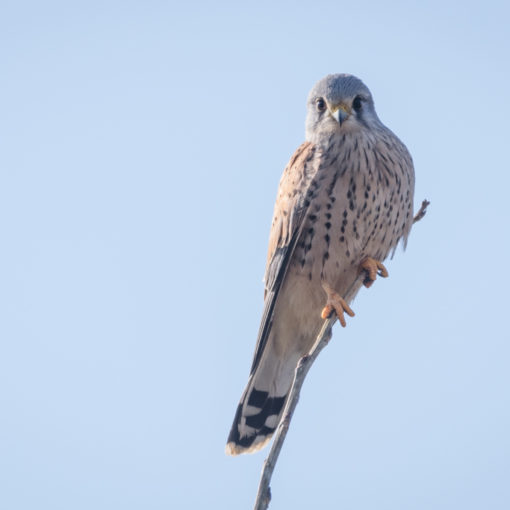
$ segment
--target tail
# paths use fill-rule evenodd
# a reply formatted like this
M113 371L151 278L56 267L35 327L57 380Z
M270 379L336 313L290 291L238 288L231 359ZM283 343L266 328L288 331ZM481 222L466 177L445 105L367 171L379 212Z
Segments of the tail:
M270 440L279 423L292 382L296 365L298 360L297 356L286 360L281 365L281 359L273 355L262 358L256 369L251 375L246 388L241 398L227 442L226 451L227 455L238 455L244 453L253 453L264 447Z

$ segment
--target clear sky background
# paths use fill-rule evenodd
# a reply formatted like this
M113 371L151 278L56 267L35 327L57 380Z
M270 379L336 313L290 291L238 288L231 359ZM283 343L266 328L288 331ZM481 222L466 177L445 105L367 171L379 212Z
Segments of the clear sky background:
M509 157L510 14L507 2L438 1L424 2L238 2L92 1L82 2L0 1L0 509L244 509L252 506L266 450L253 456L225 457L224 444L249 371L262 309L262 282L271 215L279 177L291 154L304 139L305 99L312 85L326 73L349 72L361 77L372 91L380 118L406 143L414 158L417 173L416 210L424 197L432 201L427 217L414 228L407 248L387 264L391 277L360 293L353 304L357 316L335 335L310 372L273 479L272 509L510 509Z

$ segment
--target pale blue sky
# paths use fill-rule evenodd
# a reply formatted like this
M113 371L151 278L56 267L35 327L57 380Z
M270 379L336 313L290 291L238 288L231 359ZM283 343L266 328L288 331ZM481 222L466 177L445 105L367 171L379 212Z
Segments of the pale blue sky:
M413 231L407 248L387 264L391 277L362 292L352 305L357 313L345 330L336 329L334 338L311 371L274 476L272 510L318 508L399 510L506 509L510 508L510 450L509 217L508 206L509 172L510 11L505 2L201 2L0 2L0 403L0 509L251 509L265 452L231 459L222 453L237 403L247 378L262 308L262 282L270 220L280 173L304 135L305 100L311 86L326 73L349 72L361 77L372 91L379 116L407 145L414 157L417 177L416 199L431 199L430 213Z

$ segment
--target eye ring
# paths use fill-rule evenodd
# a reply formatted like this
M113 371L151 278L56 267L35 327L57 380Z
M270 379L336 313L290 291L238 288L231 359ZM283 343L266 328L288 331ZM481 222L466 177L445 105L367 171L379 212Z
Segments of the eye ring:
M320 97L316 99L316 103L317 109L319 112L323 112L326 108L326 104L325 100L321 97Z
M356 96L353 101L352 106L355 111L360 111L362 108L364 99L360 96Z

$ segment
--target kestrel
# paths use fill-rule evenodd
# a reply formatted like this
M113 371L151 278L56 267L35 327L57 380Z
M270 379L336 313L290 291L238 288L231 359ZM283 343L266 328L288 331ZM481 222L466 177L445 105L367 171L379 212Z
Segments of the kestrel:
M306 140L291 157L280 181L270 235L265 278L265 305L249 379L237 409L225 451L231 455L257 451L269 441L279 422L299 359L310 351L325 318L336 313L341 324L345 326L344 314L354 316L349 304L361 288L361 283L354 284L362 271L365 275L364 284L369 287L378 275L386 277L388 273L382 262L389 254L393 254L400 240L405 244L413 222L414 169L411 156L405 146L377 117L371 92L358 78L347 74L327 75L315 85L307 98Z

